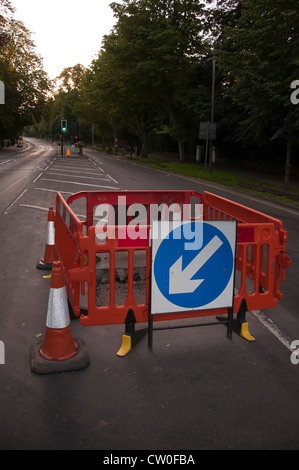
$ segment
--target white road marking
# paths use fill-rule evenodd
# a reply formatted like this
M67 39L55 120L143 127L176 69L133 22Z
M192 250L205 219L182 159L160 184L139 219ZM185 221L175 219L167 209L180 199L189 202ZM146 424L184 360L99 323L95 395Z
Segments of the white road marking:
M43 174L44 173L40 173L32 182L33 183L35 183Z
M23 207L36 209L44 211L49 211L49 207L45 208L45 207L38 206L26 204L20 204L19 207Z
M3 213L3 214L7 215L9 211L14 205L17 201L21 199L24 194L29 190L27 189L25 189L8 207Z
M89 179L93 179L93 180L97 179L103 181L109 181L109 178L103 178L99 176L89 177L91 176L82 176L82 174L80 174L80 178ZM66 176L75 177L78 175L64 174L60 176ZM47 175L53 175L58 176L57 173L49 172L48 171Z
M51 189L41 188L34 188L32 189L37 190L49 192L53 192L55 193L60 192L62 194L67 194L71 195L74 193L72 192L60 191Z
M107 186L95 184L88 184L80 182L69 181L52 179L43 178L40 180L45 181L49 181L62 183L79 185L82 186L86 186L102 188L111 189L118 189L120 188L109 186Z
M117 181L108 174L107 175L108 177L117 184L119 184Z
M281 332L271 319L268 318L264 313L259 310L252 310L251 313L274 335L289 351L293 351L293 347L292 349L291 346L292 341Z

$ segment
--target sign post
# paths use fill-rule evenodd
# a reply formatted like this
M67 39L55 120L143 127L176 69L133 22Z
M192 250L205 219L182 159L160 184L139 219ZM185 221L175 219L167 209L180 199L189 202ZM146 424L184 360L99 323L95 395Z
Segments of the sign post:
M207 140L206 141L205 162L205 169L207 165L208 146L208 142L210 141L214 141L216 138L216 136L217 124L213 122L208 122L210 121L204 122L200 122L199 135L199 139Z

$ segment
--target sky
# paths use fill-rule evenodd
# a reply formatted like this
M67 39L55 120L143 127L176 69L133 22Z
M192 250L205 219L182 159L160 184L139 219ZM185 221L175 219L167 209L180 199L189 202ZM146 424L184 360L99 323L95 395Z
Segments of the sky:
M100 50L103 36L110 33L116 21L109 5L114 0L52 0L48 2L40 0L11 0L11 4L15 7L14 18L23 22L32 33L31 37L36 46L36 52L43 57L44 69L52 80L61 73L64 68L73 66L79 63L86 67L89 66Z

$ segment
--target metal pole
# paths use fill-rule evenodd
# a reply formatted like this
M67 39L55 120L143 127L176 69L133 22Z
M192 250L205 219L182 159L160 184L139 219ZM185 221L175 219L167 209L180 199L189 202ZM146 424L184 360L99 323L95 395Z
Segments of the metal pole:
M212 71L212 84L211 103L211 123L214 123L215 102L215 78L216 66L216 62L215 58L213 58ZM213 145L213 141L210 141L210 145L209 162L209 168L211 172L212 166L212 159Z
M206 170L207 162L208 149L209 135L209 120L207 123L207 129L206 142L205 157L205 168Z

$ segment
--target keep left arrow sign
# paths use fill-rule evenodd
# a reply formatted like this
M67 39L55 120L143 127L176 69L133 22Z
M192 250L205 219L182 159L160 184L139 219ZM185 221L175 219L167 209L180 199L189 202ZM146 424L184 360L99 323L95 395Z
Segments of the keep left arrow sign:
M174 294L193 293L204 280L205 279L191 279L207 261L213 256L223 243L216 234L209 242L183 270L182 267L182 263L183 255L169 268L169 294Z

